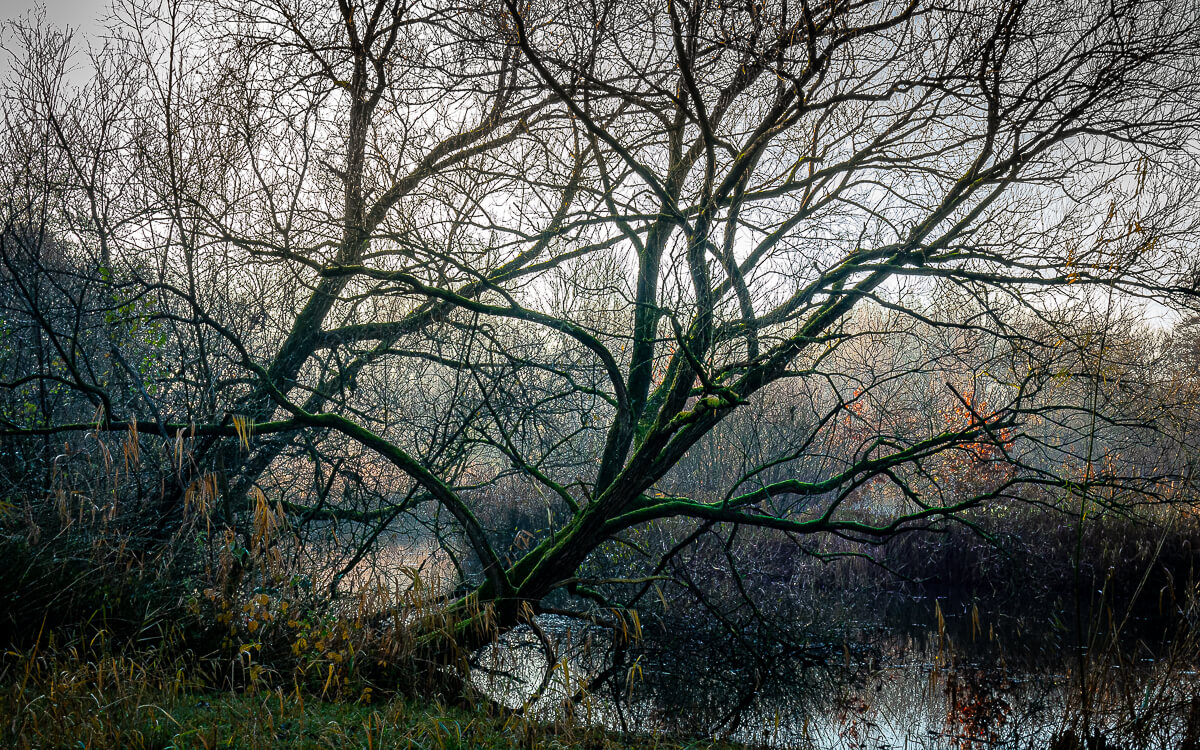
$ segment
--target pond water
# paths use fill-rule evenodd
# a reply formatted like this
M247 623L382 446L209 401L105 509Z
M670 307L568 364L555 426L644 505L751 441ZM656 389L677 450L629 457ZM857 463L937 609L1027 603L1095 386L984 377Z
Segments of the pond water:
M1126 654L1137 650L1094 649L1091 655L1030 638L1028 643L1003 647L975 619L955 640L948 625L917 633L894 630L867 649L844 646L840 658L829 649L824 660L801 659L764 679L747 666L745 690L714 689L715 682L704 672L702 652L721 645L691 644L690 672L671 673L668 661L640 658L633 643L617 668L612 668L612 640L605 630L552 615L537 619L539 634L527 626L507 634L498 645L478 654L474 683L493 698L545 721L570 717L623 730L719 736L763 746L868 750L997 748L1062 750L1079 747L1113 750L1128 748L1200 748L1200 681L1181 648L1132 659ZM594 680L608 669L614 677L597 689ZM1086 673L1082 688L1078 676L1081 663ZM1075 741L1092 734L1091 744Z

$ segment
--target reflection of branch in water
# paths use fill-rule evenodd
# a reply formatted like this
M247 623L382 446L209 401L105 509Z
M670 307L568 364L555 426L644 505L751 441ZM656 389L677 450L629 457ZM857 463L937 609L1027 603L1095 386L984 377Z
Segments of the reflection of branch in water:
M546 664L539 687L523 703L519 713L523 715L541 699L549 685L559 660L554 647L548 636L537 622L530 609L528 603L524 603L526 623L541 644L546 660Z
M567 611L546 612L540 607L536 615L531 608L522 614L522 623L490 646L475 653L470 660L471 671L488 676L489 682L485 692L506 702L515 716L537 716L552 712L572 715L579 706L584 706L589 722L599 721L608 726L621 726L627 732L633 719L627 715L630 706L619 693L630 640L640 636L640 624L623 628L619 624L624 618L610 619L598 614ZM610 687L616 690L611 697L595 701L600 692ZM559 618L582 622L581 629ZM561 671L561 684L554 676Z

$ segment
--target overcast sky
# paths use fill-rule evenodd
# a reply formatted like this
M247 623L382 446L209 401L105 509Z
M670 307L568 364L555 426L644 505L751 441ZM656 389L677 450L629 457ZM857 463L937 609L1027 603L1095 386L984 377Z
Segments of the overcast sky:
M75 31L76 49L86 50L88 39L94 36L99 29L98 17L104 13L111 0L16 0L0 0L0 20L5 22L22 17L39 5L45 7L47 18L54 26L69 27ZM8 52L0 48L0 75L7 75L9 68ZM8 34L1 34L0 38L7 46Z
M95 27L97 16L101 15L108 4L108 0L42 0L38 2L31 0L0 0L0 17L6 20L18 17L33 9L37 4L45 7L49 19L56 25L66 25L87 32Z

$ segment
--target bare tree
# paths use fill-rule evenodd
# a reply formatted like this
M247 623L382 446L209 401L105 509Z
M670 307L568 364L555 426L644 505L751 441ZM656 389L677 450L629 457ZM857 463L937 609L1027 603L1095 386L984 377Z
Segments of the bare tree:
M474 563L469 595L446 604L464 616L482 602L509 628L562 589L583 607L637 600L674 551L650 556L645 577L589 580L583 568L599 547L657 521L769 529L797 540L828 533L874 544L991 501L1043 501L1057 493L1087 493L1115 504L1149 494L1182 469L1166 464L1152 474L1094 461L1095 440L1062 444L1094 425L1155 433L1155 414L1124 424L1097 399L1067 397L1057 383L1103 380L1104 343L1068 320L1079 304L1144 299L1185 306L1195 292L1193 141L1197 121L1200 14L1187 2L864 3L554 2L449 5L393 2L179 4L117 4L110 38L95 67L132 82L127 110L84 106L107 85L100 74L69 102L61 75L32 90L20 85L47 72L28 70L9 90L53 136L23 149L54 159L66 178L41 182L41 193L82 208L54 210L53 230L85 249L99 242L98 265L164 340L152 375L125 377L138 398L108 399L111 382L72 361L104 356L77 336L58 356L67 373L36 372L92 401L93 419L42 424L5 416L4 434L32 436L87 429L129 430L192 441L194 464L177 467L179 492L163 494L165 519L197 476L219 476L225 523L238 524L256 487L282 497L298 519L366 523L370 543L401 513L424 504L451 516ZM494 486L518 486L548 522L525 549L500 550L480 511ZM364 448L390 465L392 473L351 470ZM30 299L28 326L54 333ZM968 461L973 481L955 473L954 462Z

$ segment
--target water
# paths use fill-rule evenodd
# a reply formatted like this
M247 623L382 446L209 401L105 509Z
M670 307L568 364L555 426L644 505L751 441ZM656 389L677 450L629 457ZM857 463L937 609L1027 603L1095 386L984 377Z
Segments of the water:
M613 671L613 643L606 630L561 617L547 616L537 619L544 640L527 627L508 633L497 646L479 653L474 683L496 700L543 720L571 718L620 730L716 736L771 747L862 750L966 750L970 748L1069 748L1083 733L1080 686L1074 649L1047 651L1042 643L1031 654L1003 648L975 627L975 638L957 645L946 629L925 632L923 639L896 633L866 649L844 649L842 657L799 661L764 680L745 669L746 685L738 685L736 673L723 674L724 682L700 671L671 674L668 662L637 657L640 644L630 644L626 659ZM1111 654L1093 656L1087 664L1088 732L1104 738L1093 743L1095 748L1195 748L1200 726L1200 679L1176 654L1130 661ZM594 680L608 669L613 677L597 688ZM711 647L693 643L693 652Z

